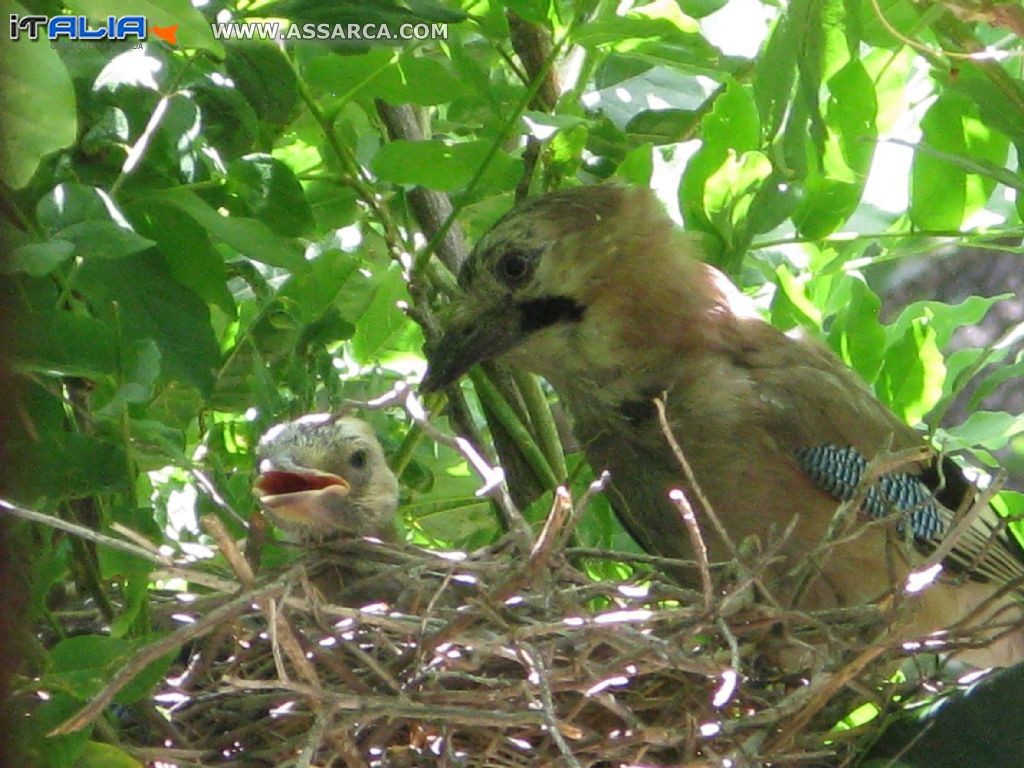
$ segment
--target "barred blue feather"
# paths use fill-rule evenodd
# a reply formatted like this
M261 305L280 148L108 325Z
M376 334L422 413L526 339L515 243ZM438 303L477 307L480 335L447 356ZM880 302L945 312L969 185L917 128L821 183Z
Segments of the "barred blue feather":
M916 476L905 473L890 473L883 476L866 491L862 509L874 517L879 518L895 513L903 513L909 524L912 535L921 541L941 537L945 532L945 527L931 492ZM838 501L848 501L854 498L869 463L856 448L825 444L798 450L797 456L802 467L814 484ZM903 530L904 522L900 520L898 529Z

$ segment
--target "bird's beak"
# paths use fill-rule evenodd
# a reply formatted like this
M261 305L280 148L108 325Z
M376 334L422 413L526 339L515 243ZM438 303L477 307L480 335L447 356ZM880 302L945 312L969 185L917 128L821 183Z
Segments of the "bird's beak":
M337 509L338 501L348 496L351 490L350 484L341 476L312 470L271 470L261 473L254 484L253 492L276 523L288 529L312 532L327 532L337 527Z
M474 364L497 357L510 350L525 338L521 320L521 312L515 304L509 303L485 308L481 311L463 314L451 325L439 343L429 362L429 367L420 389L425 394L436 391L451 384L468 371Z

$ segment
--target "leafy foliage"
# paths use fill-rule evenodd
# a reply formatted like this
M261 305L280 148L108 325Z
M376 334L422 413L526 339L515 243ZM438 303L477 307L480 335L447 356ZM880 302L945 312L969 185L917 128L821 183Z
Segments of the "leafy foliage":
M946 243L1020 248L1024 194L1024 89L1019 28L974 6L886 3L594 2L491 0L211 3L196 9L176 0L149 0L136 9L157 24L180 23L178 47L152 38L141 48L4 41L0 174L9 251L1 298L17 317L8 351L19 383L19 429L6 439L19 464L3 494L10 500L105 532L124 525L173 550L203 553L198 515L220 514L239 537L255 508L249 485L254 443L263 430L285 417L371 399L424 372L423 348L453 282L440 231L425 228L415 197L417 187L449 194L470 242L511 206L518 193L613 178L653 186L689 229L704 235L708 258L734 275L778 326L819 333L903 419L939 428L943 412L971 378L980 383L978 399L1020 376L1024 361L1009 332L998 345L948 353L954 329L979 321L1000 297L972 297L954 306L918 301L886 324L881 298L899 266ZM120 764L87 737L40 738L95 691L95 683L155 631L144 608L153 566L75 544L52 531L25 524L15 532L30 555L31 620L60 627L59 585L73 580L102 607L113 637L62 638L37 660L33 687L59 692L31 720L37 765ZM474 547L497 537L501 526L461 455L425 439L397 407L368 413L402 479L402 528L413 542ZM210 25L225 19L387 25L445 23L448 39L413 42L219 40ZM937 430L951 448L977 450L983 462L1008 445L1021 454L1024 417L978 409L966 423ZM577 534L585 545L632 546L600 498ZM504 410L489 390L476 399L467 384L468 414L482 429ZM538 438L539 450L523 451L560 480L560 449ZM420 134L395 132L388 109L415 104ZM122 11L108 2L69 2L73 12L97 17ZM577 455L570 455L570 480L578 491L593 477ZM547 404L535 402L522 421L543 432ZM538 522L551 503L548 486L526 515ZM1017 58L973 57L984 46L1002 46ZM1000 504L1019 511L1022 497L1004 491ZM548 40L547 47L524 42L524 27ZM55 12L50 3L30 2L31 11Z

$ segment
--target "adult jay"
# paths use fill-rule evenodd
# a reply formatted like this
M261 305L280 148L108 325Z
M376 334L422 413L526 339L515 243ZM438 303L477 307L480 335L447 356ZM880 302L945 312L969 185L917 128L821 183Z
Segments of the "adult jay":
M720 271L703 262L698 240L676 227L650 190L609 184L554 192L529 200L506 215L478 243L459 273L464 295L432 356L423 389L430 392L453 383L475 363L496 357L546 378L571 414L577 438L594 470L609 469L611 504L628 531L649 553L691 559L690 537L668 491L683 488L701 521L712 559L729 559L731 551L702 516L704 498L735 543L756 535L762 542L797 522L781 548L782 561L776 568L778 597L807 610L861 604L892 595L959 521L977 493L954 461L928 451L864 489L865 468L875 457L925 446L922 436L897 418L839 358L815 339L788 335L763 320L745 296ZM911 632L926 633L955 624L1005 584L1024 576L1024 554L996 512L985 507L946 555L941 578L912 600ZM1024 636L1018 630L964 657L976 664L1003 664L1024 657ZM841 500L859 499L855 522L832 548L822 546ZM986 621L1005 623L1022 616L1013 596L991 600ZM810 556L820 559L820 575L797 589L784 575ZM698 493L666 438L654 398L664 401L667 423L692 471Z

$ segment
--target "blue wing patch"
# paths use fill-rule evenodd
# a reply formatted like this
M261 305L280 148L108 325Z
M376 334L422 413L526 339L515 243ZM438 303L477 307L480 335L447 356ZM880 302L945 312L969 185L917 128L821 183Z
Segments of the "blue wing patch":
M867 490L862 509L878 519L894 512L905 512L913 535L917 539L925 540L939 538L944 532L944 525L931 492L916 476L905 473L890 473L883 476ZM868 465L864 456L855 448L825 444L798 450L796 455L803 469L814 484L838 501L847 501L853 498Z

